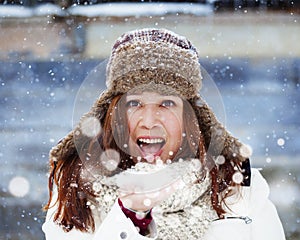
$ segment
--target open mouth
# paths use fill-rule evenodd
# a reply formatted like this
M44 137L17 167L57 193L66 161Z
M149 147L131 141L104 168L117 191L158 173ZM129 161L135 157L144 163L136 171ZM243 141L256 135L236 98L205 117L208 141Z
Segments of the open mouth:
M155 156L159 156L161 154L163 146L164 146L166 142L165 139L158 137L141 137L137 139L137 144L141 150L144 156L145 157L149 155Z

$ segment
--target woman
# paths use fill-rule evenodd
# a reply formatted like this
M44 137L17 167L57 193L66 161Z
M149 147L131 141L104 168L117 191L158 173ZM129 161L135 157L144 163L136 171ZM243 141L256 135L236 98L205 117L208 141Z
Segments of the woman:
M91 109L80 121L77 127L53 148L50 153L50 161L51 165L49 181L50 197L47 206L47 217L43 229L47 239L165 239L233 239L284 239L284 233L275 208L268 198L269 189L264 179L256 169L250 170L249 155L246 147L228 133L216 119L213 113L199 95L202 83L198 54L189 40L170 31L159 29L142 29L123 34L114 45L107 65L106 80L107 89L99 98Z

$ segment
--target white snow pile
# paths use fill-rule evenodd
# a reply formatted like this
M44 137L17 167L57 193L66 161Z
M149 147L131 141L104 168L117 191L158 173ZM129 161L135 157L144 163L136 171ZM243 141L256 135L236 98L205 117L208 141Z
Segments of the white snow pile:
M30 7L10 5L0 5L0 18L25 18L37 16L72 16L95 17L100 17L113 16L117 17L144 16L159 16L169 14L189 14L198 16L211 14L213 11L213 7L211 4L189 3L142 3L108 3L88 5L74 5L68 8L63 9L59 6L52 4L42 4L35 7Z
M44 4L34 7L29 7L13 5L1 5L0 8L0 18L25 18L37 16L46 16L50 15L61 16L66 16L67 14L62 8L58 6L53 4Z
M108 4L101 4L85 6L73 6L67 10L71 15L75 15L92 17L103 16L117 16L121 17L132 16L145 16L149 15L153 16L157 16L169 14L175 14L179 13L183 14L202 15L206 15L210 14L213 10L211 5L198 4L188 3L110 3Z

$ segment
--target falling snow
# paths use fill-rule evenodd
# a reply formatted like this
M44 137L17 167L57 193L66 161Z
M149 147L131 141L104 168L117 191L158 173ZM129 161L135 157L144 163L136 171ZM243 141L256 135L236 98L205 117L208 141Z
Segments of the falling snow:
M20 46L19 50L9 49L6 61L1 61L0 69L1 133L0 148L1 174L1 212L5 218L3 237L7 239L19 239L23 237L42 239L41 225L45 218L40 207L47 202L47 180L48 152L51 147L70 131L73 114L74 100L83 80L99 61L93 55L90 60L78 59L78 52L72 56L74 49L84 50L85 41L80 38L87 29L84 24L78 24L74 21L75 17L66 20L64 28L58 31L48 26L61 26L52 16L54 12L58 16L65 14L60 8L48 5L48 9L42 8L0 9L1 21L4 27L5 19L11 24L9 14L15 18L35 16L35 22L40 15L45 17L40 24L39 39L33 39L35 27L27 28L31 19L22 20L15 30L20 35L21 43L14 39ZM261 167L264 175L270 180L271 198L277 206L284 221L287 233L299 235L300 220L298 208L300 200L299 191L300 180L299 175L299 98L299 57L291 50L298 46L291 44L283 44L280 40L272 42L273 51L283 49L279 58L272 50L273 56L266 56L263 60L252 58L250 50L249 42L234 40L231 45L223 47L222 40L227 36L239 37L238 33L247 35L249 27L243 27L231 34L220 28L217 32L213 32L213 26L195 25L191 24L193 31L186 28L189 34L195 32L197 36L193 41L210 44L213 50L212 55L202 57L202 64L212 77L222 96L222 102L215 100L220 97L217 90L211 91L205 83L201 93L227 128L250 147L241 147L240 152L243 156L251 156L252 167ZM101 33L116 33L120 27L115 19L98 31L96 18L90 18L90 35L100 36L96 41L102 43L101 47L93 44L88 47L97 46L97 51L110 48L110 38ZM102 131L98 120L92 117L85 120L76 135L84 134L93 138ZM112 152L102 154L101 162L108 171L116 171L120 156ZM80 113L91 105L81 106L88 101L93 102L95 97L90 90L95 88L97 97L105 87L104 82L102 87L88 86L88 93L79 100ZM268 49L265 37L272 40L262 28L266 25L259 27L260 37L252 36L255 48L251 49ZM156 17L153 13L151 18L147 19L157 27L165 27L169 16ZM40 50L51 46L51 54L46 56L41 52L30 52L29 44ZM50 44L43 37L45 32L61 37ZM135 28L139 20L126 17L122 23ZM273 17L274 25L284 31L290 27L287 22L281 23ZM235 56L233 51L241 46L246 52L243 57ZM240 183L244 177L237 171L233 176L233 182ZM300 19L292 12L288 19L291 23L298 24ZM220 155L215 160L215 164L222 165L225 161L225 157ZM92 186L95 192L101 191L102 185L96 181ZM179 20L175 19L171 25L180 32L185 30L178 27ZM73 14L80 10L82 15L87 9L73 8ZM210 14L210 8L203 12L198 9L200 15ZM70 45L70 35L76 36L76 41ZM150 205L151 199L149 195L143 204ZM292 45L285 55L284 45ZM223 52L221 56L215 55L220 47ZM197 105L201 106L205 103L198 100ZM242 10L246 18L249 11ZM96 54L95 48L87 50ZM106 196L105 201L111 201L110 196ZM77 184L73 183L69 186L76 188ZM156 161L158 166L163 166L160 161ZM158 14L166 10L161 7ZM197 11L189 7L186 11ZM100 72L95 72L95 76L101 76ZM195 167L199 167L199 162L195 161ZM4 58L5 50L0 49ZM110 11L107 15L118 13ZM89 202L90 208L95 207ZM133 204L128 201L127 206ZM287 19L281 15L282 20ZM75 115L74 122L78 120Z
M233 182L237 184L243 183L242 182L244 178L242 173L240 172L235 172L232 177Z
M151 199L144 199L143 204L147 207L149 207L151 204L152 203Z
M285 142L286 141L282 138L278 138L280 139L277 139L277 144L280 146L284 146Z
M28 180L25 177L17 176L10 180L8 188L11 194L17 197L22 197L26 196L29 192L30 188L30 184Z
M116 151L112 149L108 149L101 154L100 159L100 160L102 164L107 170L111 171L111 172L116 170L120 161L120 154Z
M225 163L225 157L223 155L219 155L215 160L216 164L221 165Z
M240 147L240 151L239 149L241 156L242 156L246 158L249 158L252 154L253 150L252 150L251 146L245 145L243 145Z
M97 118L93 117L89 117L84 119L83 120L80 127L83 134L89 137L95 137L99 134L101 130L101 126L99 120Z

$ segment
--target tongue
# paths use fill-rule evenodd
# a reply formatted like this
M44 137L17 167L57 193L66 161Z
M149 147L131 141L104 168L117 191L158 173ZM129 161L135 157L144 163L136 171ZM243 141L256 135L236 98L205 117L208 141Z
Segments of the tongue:
M139 147L142 149L143 153L147 155L151 154L153 155L157 153L161 148L161 144L144 144Z

